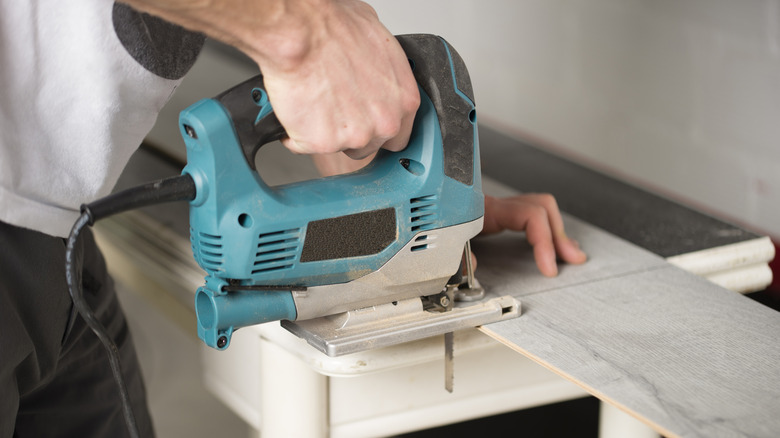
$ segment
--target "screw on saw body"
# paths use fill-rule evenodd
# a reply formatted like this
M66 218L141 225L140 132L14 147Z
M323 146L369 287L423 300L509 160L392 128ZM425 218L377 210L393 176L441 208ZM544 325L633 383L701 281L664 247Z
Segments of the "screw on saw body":
M197 139L198 137L196 132L193 127L190 126L185 124L186 125L183 125L185 131L188 136L194 139Z
M444 290L437 294L421 297L423 305L423 309L430 312L447 312L452 310L455 300L454 294L457 289L460 279L458 282L452 283L453 279L450 279L450 281L446 286ZM457 276L453 276L454 279Z
M421 297L424 310L431 312L446 312L452 310L454 302L454 293L457 286L452 286L448 285L443 291L437 294Z

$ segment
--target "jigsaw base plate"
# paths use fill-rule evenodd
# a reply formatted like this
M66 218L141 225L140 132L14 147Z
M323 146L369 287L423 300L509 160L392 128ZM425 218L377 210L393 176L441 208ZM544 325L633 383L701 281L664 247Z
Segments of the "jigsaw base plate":
M424 310L421 298L412 298L385 304L358 309L334 315L296 322L282 320L282 326L328 356L334 357L407 342L518 317L521 312L521 304L517 298L509 295L489 298L478 301L457 303L449 312L432 312Z

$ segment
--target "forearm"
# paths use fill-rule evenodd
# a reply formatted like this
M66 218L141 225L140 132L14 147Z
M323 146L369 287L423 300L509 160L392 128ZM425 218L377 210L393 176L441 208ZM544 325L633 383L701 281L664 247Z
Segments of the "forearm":
M266 64L268 68L285 70L297 68L297 65L315 45L322 28L325 24L323 20L331 6L332 0L121 0L138 10L158 16L168 21L205 34L241 50L261 65Z

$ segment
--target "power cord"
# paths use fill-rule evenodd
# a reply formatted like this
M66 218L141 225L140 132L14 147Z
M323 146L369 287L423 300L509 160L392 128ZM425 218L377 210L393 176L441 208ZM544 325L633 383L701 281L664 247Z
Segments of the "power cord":
M77 244L80 233L87 225L91 226L98 220L120 212L160 203L176 201L192 201L196 195L196 186L191 176L184 174L125 190L98 200L92 203L81 206L81 215L75 223L67 240L65 259L66 263L66 279L69 292L75 308L106 349L114 379L118 386L124 418L131 438L139 438L139 433L123 374L118 348L96 316L84 298L76 259Z

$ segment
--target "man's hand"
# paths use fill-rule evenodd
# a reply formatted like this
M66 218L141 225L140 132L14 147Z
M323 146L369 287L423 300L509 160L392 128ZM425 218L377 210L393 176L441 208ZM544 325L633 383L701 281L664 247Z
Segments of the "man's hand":
M375 152L381 147L393 151L399 151L406 147L420 100L418 89L407 58L396 39L379 21L373 9L365 3L350 0L327 2L311 21L309 34L304 39L305 45L284 56L264 55L256 59L263 72L266 86L277 116L285 127L289 136L283 143L294 152L319 154L343 151L353 159L363 158Z
M282 142L295 153L319 154L343 151L352 158L364 158L382 147L394 151L402 150L408 142L414 118L420 99L418 89L406 56L394 36L380 23L374 10L368 4L355 0L216 0L201 2L189 0L123 0L136 8L233 45L255 60L263 73L266 87L276 114L290 137Z
M587 256L579 247L577 243L566 235L562 218L555 198L548 194L524 194L506 198L485 197L485 208L484 225L482 234L496 233L505 230L525 231L527 240L532 245L537 266L543 275L550 277L556 276L558 272L556 260L556 253L565 263L580 264L587 260Z

